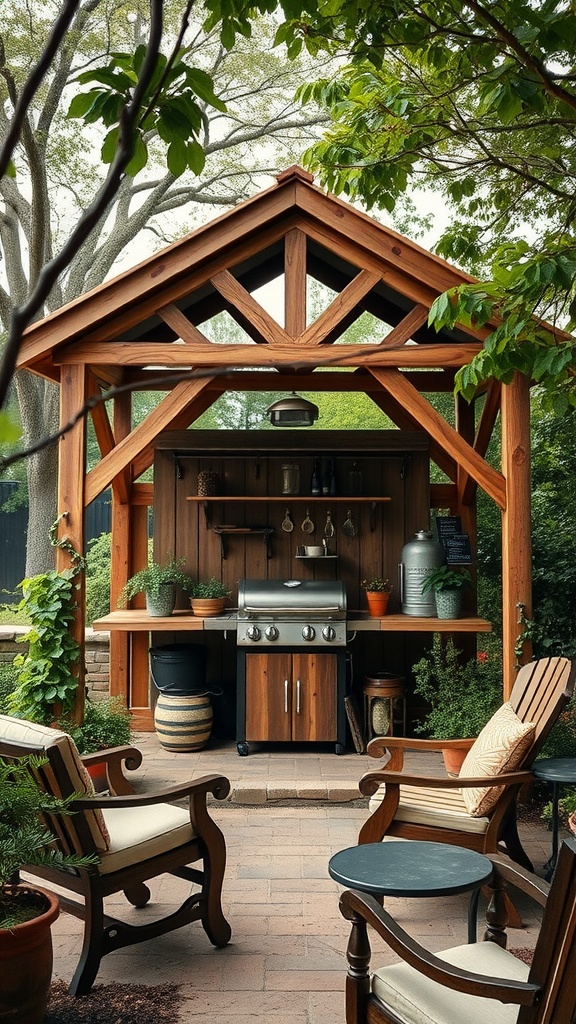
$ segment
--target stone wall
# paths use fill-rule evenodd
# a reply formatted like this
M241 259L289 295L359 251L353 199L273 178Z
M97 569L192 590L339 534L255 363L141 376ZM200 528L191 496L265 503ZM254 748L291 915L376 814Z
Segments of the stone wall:
M109 633L96 632L87 628L86 633L85 660L86 670L86 685L90 696L94 699L105 698L109 692ZM16 654L23 653L26 649L26 645L18 641L18 637L25 635L28 631L28 627L12 626L0 626L0 663L11 663Z

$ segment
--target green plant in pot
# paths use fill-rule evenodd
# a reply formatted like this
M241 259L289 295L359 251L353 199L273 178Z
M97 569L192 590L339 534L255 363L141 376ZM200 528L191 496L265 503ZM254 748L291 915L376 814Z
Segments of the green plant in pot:
M213 617L223 612L226 600L230 596L231 592L227 585L213 577L206 581L197 581L192 584L190 591L191 596L190 601L194 615L202 617Z
M425 578L422 585L422 595L433 591L436 605L437 615L441 619L458 618L461 610L463 589L471 585L472 580L468 571L464 569L460 570L454 569L447 565L443 565L431 571Z
M373 576L362 581L361 586L365 590L370 617L382 617L386 612L388 606L389 596L393 589L392 585L388 579L380 576Z
M25 1021L29 1024L39 1024L44 1019L52 972L52 943L50 929L59 912L58 897L34 886L18 884L19 870L24 865L37 866L57 863L72 867L86 866L94 861L93 857L66 856L54 848L54 836L42 822L42 814L72 814L71 805L78 794L62 799L47 795L37 783L33 775L47 760L30 755L13 762L0 757L0 921L0 1020Z
M502 666L496 642L492 640L488 641L485 650L478 652L477 656L464 662L451 637L444 638L439 634L434 634L430 652L412 667L415 682L414 693L422 697L429 706L428 713L415 731L440 740L453 740L475 738L502 702ZM462 761L468 749L463 747Z
M176 586L189 593L192 582L187 573L183 569L186 559L182 558L177 560L173 558L165 564L152 561L144 568L140 570L126 582L119 596L118 603L119 607L127 607L128 601L140 593L145 593L147 611L150 616L161 617L171 615L174 609L176 600Z

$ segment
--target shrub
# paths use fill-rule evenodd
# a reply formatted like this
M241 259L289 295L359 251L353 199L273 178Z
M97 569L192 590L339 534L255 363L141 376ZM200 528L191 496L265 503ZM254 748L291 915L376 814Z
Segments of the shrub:
M99 537L90 541L88 548L86 560L87 564L86 573L86 625L91 624L94 620L107 615L110 611L110 570L111 548L111 533L102 533Z

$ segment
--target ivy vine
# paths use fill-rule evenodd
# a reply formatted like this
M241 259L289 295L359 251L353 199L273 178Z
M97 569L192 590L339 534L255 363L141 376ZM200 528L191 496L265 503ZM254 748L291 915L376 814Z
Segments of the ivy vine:
M28 652L14 658L14 664L19 670L16 689L9 699L9 713L42 724L50 724L55 716L55 704L60 715L71 714L78 683L77 670L81 649L69 628L74 619L77 606L74 591L79 588L74 579L85 567L85 560L75 549L67 536L58 539L56 534L60 521L68 515L64 512L50 528L50 540L53 546L66 550L73 565L62 571L52 570L24 580L19 584L23 596L17 608L29 616L32 628L19 641L28 643Z

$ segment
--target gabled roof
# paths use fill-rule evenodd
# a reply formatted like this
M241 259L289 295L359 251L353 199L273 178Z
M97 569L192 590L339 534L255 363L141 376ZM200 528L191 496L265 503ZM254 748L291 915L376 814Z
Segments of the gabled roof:
M139 365L134 345L141 346L141 365L150 365L177 342L181 364L193 353L196 365L207 339L194 327L227 308L255 342L277 345L279 355L292 345L300 355L313 346L320 366L326 351L324 345L333 343L363 310L368 310L393 328L405 321L406 328L390 347L404 346L408 340L424 345L437 345L438 341L478 345L483 335L462 329L437 335L426 326L428 310L435 297L447 289L473 279L450 264L312 183L312 176L296 166L278 175L276 184L32 325L25 334L18 365L58 378L60 360L92 363L98 345L114 343L110 363L118 365L118 355L124 353L127 365ZM306 272L339 293L331 314L307 326L304 318ZM286 318L282 327L251 298L251 291L284 273L286 277ZM258 352L251 343L252 365L258 365ZM194 345L183 350L179 338ZM100 350L96 362L103 364ZM264 361L270 365L270 351ZM176 353L169 362L175 365Z

